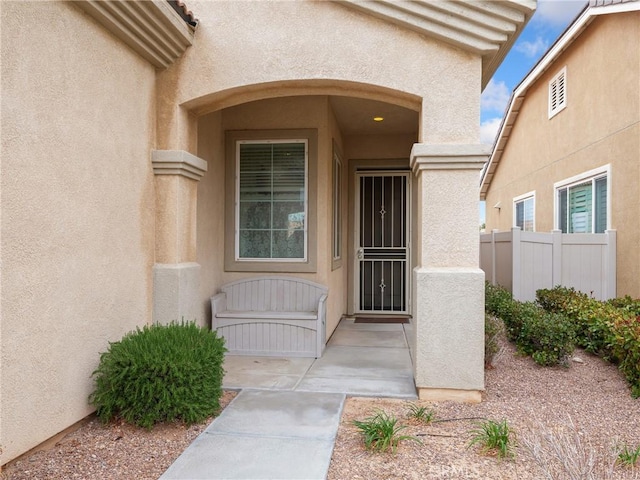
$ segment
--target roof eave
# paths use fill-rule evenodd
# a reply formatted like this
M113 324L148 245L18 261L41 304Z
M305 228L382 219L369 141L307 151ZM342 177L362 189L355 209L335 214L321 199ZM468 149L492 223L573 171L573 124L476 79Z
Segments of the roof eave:
M429 37L437 39L464 50L480 55L482 59L482 88L484 88L535 11L537 0L507 0L499 2L463 0L454 2L442 1L434 2L430 1L382 0L375 1L351 0L334 0L344 6L401 26Z
M163 0L139 1L115 0L77 0L73 2L122 41L157 68L166 68L180 57L193 42L194 29L188 25L167 1Z
M528 90L548 69L559 56L574 42L593 20L597 16L614 13L620 13L640 10L640 2L633 1L624 3L612 4L604 6L591 6L586 8L581 13L550 48L547 52L524 78L520 84L514 89L494 143L490 157L482 172L480 184L480 199L485 200L489 187L509 138L512 129L518 116L521 105L524 101Z

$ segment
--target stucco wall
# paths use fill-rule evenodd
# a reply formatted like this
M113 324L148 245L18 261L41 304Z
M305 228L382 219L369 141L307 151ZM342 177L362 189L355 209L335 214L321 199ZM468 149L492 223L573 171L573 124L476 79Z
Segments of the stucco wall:
M479 139L480 57L344 7L335 2L244 2L222 1L213 3L193 1L189 6L200 19L196 48L188 50L183 58L159 75L159 117L158 134L159 148L192 150L191 122L184 113L186 109L198 115L255 99L294 94L341 94L382 99L383 94L419 108L422 101L421 124L422 138L433 143L470 143Z
M154 246L154 187L149 154L154 138L154 69L68 2L2 2L2 153L1 316L1 386L0 465L86 416L92 410L86 400L92 389L91 373L97 366L100 353L123 334L151 320L151 274Z
M350 158L408 158L412 142L423 140L434 143L476 143L479 137L480 58L448 45L331 2L196 2L188 4L200 20L195 45L175 64L158 75L158 149L183 149L194 152L209 162L209 171L198 186L198 261L203 267L201 291L204 318L209 318L208 298L220 285L243 275L220 273L221 254L224 243L221 212L215 218L207 216L222 205L224 151L219 144L226 130L249 128L319 128L318 207L318 273L300 275L328 285L332 290L344 292L350 285L343 272L331 271L331 180L332 118L326 110L286 108L294 97L344 95L386 101L420 111L420 132L416 138L343 138L345 174ZM344 310L345 301L339 300L328 312L328 333ZM255 110L259 100L272 101L276 109ZM351 267L347 243L341 269Z
M640 38L640 12L599 16L556 61L528 92L487 195L487 229L508 230L513 224L513 198L535 190L535 227L537 231L549 231L554 228L554 183L605 165L611 164L611 202L609 226L617 230L618 261L618 295L640 296L640 231L637 227L637 219L640 215L640 198L637 187L640 177L640 97L637 92L640 79L640 43L630 40ZM567 107L550 120L547 115L548 81L565 66L567 70ZM493 208L499 201L501 209Z

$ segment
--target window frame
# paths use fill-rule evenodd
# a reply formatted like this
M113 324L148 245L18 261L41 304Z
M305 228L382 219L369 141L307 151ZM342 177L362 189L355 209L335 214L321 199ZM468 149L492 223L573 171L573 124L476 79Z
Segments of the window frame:
M294 130L259 130L229 131L225 132L225 221L224 244L224 271L255 272L272 272L276 273L287 272L317 272L317 266L317 199L317 165L318 137L316 129L298 129ZM273 258L239 258L239 144L244 143L284 143L288 142L306 142L306 167L305 176L306 182L305 259Z
M235 253L234 257L236 262L306 262L308 257L308 230L307 226L308 208L308 139L266 139L238 140L235 142L236 158L236 171L235 180L236 184L235 213L235 223L236 227L235 238ZM240 154L242 145L252 145L250 144L259 145L292 144L304 144L304 226L302 230L304 235L303 256L290 258L288 257L240 257L240 214L241 200L240 193L241 159ZM273 224L271 225L269 231L274 232Z
M556 73L548 83L548 119L552 118L566 108L567 104L567 67L565 66L557 73ZM562 97L562 101L556 102L555 107L553 106L554 91L556 100L560 96Z
M606 225L604 229L605 232L610 229L611 221L611 166L609 164L590 170L554 183L554 229L562 231L560 219L560 203L559 198L560 190L567 189L567 203L568 201L569 189L590 182L592 186L591 213L591 231L585 233L595 233L596 223L594 218L596 209L595 208L596 199L595 190L595 181L602 178L606 178ZM567 223L567 234L569 229L569 224Z
M343 237L343 196L344 168L340 152L334 142L333 148L332 195L333 210L332 227L332 270L339 269L342 265Z
M528 200L532 200L532 230L525 230L524 225L520 227L522 231L528 231L535 232L535 215L536 211L535 200L535 190L521 195L517 196L513 198L513 220L512 225L517 228L517 204Z

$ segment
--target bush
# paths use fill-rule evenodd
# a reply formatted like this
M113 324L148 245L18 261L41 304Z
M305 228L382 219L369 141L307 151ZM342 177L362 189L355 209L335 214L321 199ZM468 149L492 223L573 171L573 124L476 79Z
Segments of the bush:
M391 415L389 415L382 411L378 411L375 415L362 421L354 420L353 423L360 431L364 437L365 448L372 450L383 452L390 450L394 454L399 443L405 440L410 440L419 443L423 443L416 437L398 434L407 426L398 424L398 419Z
M617 298L609 300L605 302L614 307L636 316L640 316L640 299L633 299L628 295L621 298Z
M571 317L575 309L579 309L581 305L589 299L587 295L574 289L560 286L557 286L552 289L541 289L536 291L536 301L541 307L547 311L555 313L562 313Z
M175 322L168 325L158 325L146 326L124 336L121 341L111 343L108 351L101 354L99 366L94 372L96 388L88 400L96 407L98 417L105 423L118 416L130 423L149 429L158 422L179 420L189 424L201 421L217 412L222 392L221 388L224 372L222 366L225 352L224 339L217 337L216 333L208 329L198 327L193 323Z
M484 453L494 452L500 458L505 458L514 456L513 447L515 443L513 433L506 420L499 422L492 420L486 420L476 424L476 428L471 431L471 439L468 446L470 447L476 444L480 444Z
M635 300L628 297L600 302L574 290L559 287L549 290L538 290L537 295L538 302L550 311L561 312L574 323L576 330L576 343L586 350L618 364L620 369L631 386L631 392L634 397L640 397L640 315L640 300Z
M613 360L619 363L619 368L625 376L631 387L632 396L636 398L640 397L640 316L626 315L623 314L615 318L613 322L611 341L611 356Z
M548 311L562 313L574 324L576 332L576 343L587 351L607 359L611 358L611 336L612 332L610 320L615 311L615 307L589 297L585 294L563 287L556 287L550 290L539 290L536 296L538 303Z
M544 366L550 366L567 363L567 358L574 352L575 330L572 323L560 314L547 312L532 302L519 302L512 320L511 324L506 327L509 335L521 352L532 357L535 362Z
M502 319L508 340L513 341L521 352L532 357L535 362L544 366L548 366L566 363L567 357L573 352L575 340L575 326L561 314L547 312L534 302L521 302L513 300L512 295L504 288L485 283L485 310L488 315L494 315ZM487 344L489 346L487 328L488 316L485 321L485 364L487 360ZM552 301L561 304L559 293Z
M500 351L500 347L499 340L500 336L504 331L504 325L502 321L495 316L485 313L485 341L484 358L485 368L490 368L492 365L495 358Z
M517 302L513 300L511 293L502 287L497 285L492 285L488 282L485 282L485 312L502 319L505 323L509 322L513 314L513 310L517 303Z
M568 357L572 354L575 347L575 329L573 325L567 318L560 314L546 312L539 308L537 313L525 319L518 345L521 350L530 355L536 363L543 366L564 365L568 365Z

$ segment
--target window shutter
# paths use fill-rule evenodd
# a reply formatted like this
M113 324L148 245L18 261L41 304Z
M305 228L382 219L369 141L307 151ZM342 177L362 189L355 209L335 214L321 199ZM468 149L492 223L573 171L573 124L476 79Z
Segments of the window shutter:
M560 111L566 107L566 68L563 68L549 83L549 97L548 110L549 118L551 118Z
M557 81L553 81L551 84L550 89L550 108L551 112L555 111L557 109L558 93L558 86Z
M565 102L565 73L564 71L557 77L557 104L556 108L560 108L564 106Z

